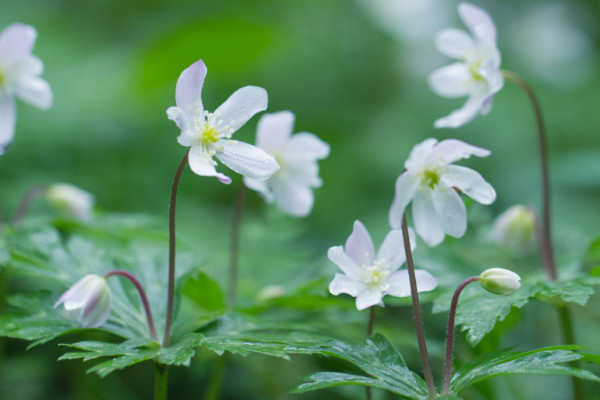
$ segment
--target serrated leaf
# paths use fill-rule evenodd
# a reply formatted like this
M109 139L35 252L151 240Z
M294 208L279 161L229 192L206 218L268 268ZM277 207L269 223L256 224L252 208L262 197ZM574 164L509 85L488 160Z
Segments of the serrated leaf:
M384 381L363 376L344 373L332 372L319 372L303 378L303 380L309 381L298 386L291 391L293 393L303 393L309 391L344 385L358 385L375 387L394 392L395 387L388 384Z
M459 394L474 383L493 377L502 375L529 374L543 375L556 374L570 375L580 378L600 382L600 378L591 372L564 364L584 358L584 356L574 351L581 348L580 346L566 345L562 346L549 347L523 352L502 352L476 359L465 365L455 372L450 383L451 392Z

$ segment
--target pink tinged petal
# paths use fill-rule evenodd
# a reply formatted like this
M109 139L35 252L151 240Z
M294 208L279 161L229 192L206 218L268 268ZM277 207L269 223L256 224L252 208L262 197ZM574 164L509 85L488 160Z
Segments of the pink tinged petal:
M346 275L338 273L336 273L332 282L330 283L329 288L330 293L334 295L344 294L348 294L352 296L356 297L360 290L365 286L360 282L352 279Z
M473 39L464 31L459 29L449 28L443 30L436 36L435 41L436 48L443 54L456 59L463 59L467 53L475 51L476 47Z
M269 188L268 181L263 180L261 181L252 178L244 177L243 181L246 187L250 189L258 192L268 204L272 203L275 199L274 195Z
M489 150L468 144L462 141L455 139L449 139L439 142L431 154L428 161L436 163L439 165L447 165L461 159L467 159L473 155L477 157L488 157L491 153Z
M314 196L310 187L296 182L290 179L277 179L273 181L271 186L276 203L282 211L295 217L304 217L308 215L312 209L314 202Z
M14 101L12 97L8 95L0 96L0 155L5 154L13 140L14 136L16 119L16 111Z
M281 168L275 159L264 151L257 147L246 143L237 141L224 139L218 142L215 146L220 147L215 156L232 170L244 176L259 180L266 180Z
M231 178L223 174L216 171L214 163L211 157L205 152L201 146L192 146L189 151L188 160L190 167L195 174L202 176L214 176L218 179L223 183L227 184L231 183Z
M387 291L386 294L397 297L407 297L411 295L411 291L408 271L404 269L403 270L397 271L389 276L388 281L391 285ZM432 291L437 285L437 281L428 271L416 269L415 272L415 276L417 285L417 292Z
M437 142L437 139L429 138L418 144L413 147L405 164L405 168L409 171L415 171L421 169L427 160L428 156L433 150Z
M459 109L454 111L447 116L439 119L434 122L434 128L457 128L469 122L476 117L486 97L482 94L475 94L470 96L466 103Z
M466 231L467 223L466 208L462 200L456 191L449 187L441 187L438 185L433 191L432 197L434 208L440 223L445 233L456 238L463 236Z
M330 149L329 145L320 139L314 134L306 132L294 134L287 144L284 151L287 158L294 160L313 160L326 158L330 154Z
M362 223L358 220L354 222L353 231L346 241L345 248L346 254L353 259L356 264L360 266L365 265L372 265L375 258L374 246L370 235Z
M110 313L111 303L111 296L110 291L105 287L107 283L103 280L99 280L94 283L94 285L89 288L89 292L94 293L94 295L89 297L80 315L79 322L85 327L100 327L108 318Z
M52 91L48 83L42 79L38 78L29 78L27 79L23 79L15 83L15 93L20 99L36 107L46 110L52 105L53 99Z
M496 46L496 28L492 19L486 11L470 3L462 2L458 7L458 11L461 18L465 24L478 39L487 44L492 46Z
M404 248L404 238L401 230L392 230L386 237L378 252L376 260L380 260L387 263L391 271L398 269L402 265L403 265L406 259L406 254ZM409 227L409 238L411 251L414 251L416 244L416 237L413 229Z
M76 304L82 303L81 299L83 295L87 292L86 288L90 282L97 278L97 276L93 274L88 274L82 278L74 284L64 293L61 296L54 305L55 308L69 300L70 304L73 304L73 298L79 299ZM69 305L69 309L73 308Z
M0 35L0 58L5 65L9 65L14 61L21 57L31 53L37 36L36 30L31 26L18 23L14 23L5 28Z
M473 82L472 75L467 65L463 63L455 63L436 70L428 76L428 83L433 91L440 96L449 98L462 97L467 95L470 93Z
M379 305L383 307L382 299L384 294L382 292L378 291L365 290L356 296L356 306L358 310L362 310L372 306Z
M395 195L389 214L389 223L393 229L399 229L402 223L402 219L407 205L413 198L419 185L419 181L416 176L416 175L408 171L404 171L398 178L395 185Z
M360 267L355 263L355 261L344 252L344 248L341 246L335 246L328 249L328 258L334 263L350 278L354 280L360 281L362 274Z
M486 115L490 112L492 107L492 103L494 95L491 95L487 97L482 104L481 107L480 111L481 115Z
M223 124L228 126L229 129L236 131L248 121L252 116L258 112L266 110L268 103L268 96L266 90L262 88L254 86L247 86L237 90L231 95L215 112L219 120L223 120Z
M451 165L441 179L443 183L449 186L454 186L460 189L465 194L481 204L488 205L494 202L496 198L496 193L493 187L476 171L462 166Z
M184 112L189 115L193 115L197 110L202 114L204 111L201 95L203 85L207 72L206 66L202 60L199 60L183 71L179 77L176 86L176 105Z
M443 241L445 234L433 204L430 190L426 191L417 191L413 200L412 209L414 226L417 233L425 242L428 246L432 247L438 245Z
M294 114L289 111L281 111L281 112L263 115L258 123L256 145L260 148L270 153L274 151L279 151L283 149L288 141L293 129L294 121Z

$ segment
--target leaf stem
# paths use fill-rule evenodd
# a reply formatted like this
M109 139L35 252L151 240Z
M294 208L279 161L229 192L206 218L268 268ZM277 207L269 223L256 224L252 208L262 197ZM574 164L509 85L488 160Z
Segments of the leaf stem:
M406 214L404 213L402 221L402 229L407 266L411 291L411 295L419 349L425 380L427 384L429 398L436 398L437 394L430 365L425 338L420 306L419 302L418 291L413 260L407 223Z
M127 271L123 270L112 270L104 275L105 280L106 279L112 276L122 276L126 278L132 282L138 291L139 295L140 295L149 328L150 333L153 340L157 341L157 337L154 323L151 310L149 304L146 294L143 288L139 282L132 274Z
M24 195L21 200L11 220L11 225L16 226L19 224L26 214L34 200L44 194L48 188L47 185L34 185L29 188Z
M168 376L168 370L166 365L155 363L155 379L154 396L154 400L167 400Z
M234 309L237 296L237 287L239 263L239 253L240 231L245 199L247 191L245 186L242 182L237 191L231 224L230 249L230 261L228 287L228 309Z
M174 295L175 273L175 260L176 252L175 233L176 235L175 226L176 206L177 192L180 179L184 168L188 161L189 149L184 155L177 168L172 185L169 210L169 234L168 285L168 294L166 316L165 329L162 343L164 347L168 347L170 343L170 334L173 312Z
M446 346L446 355L444 369L444 377L442 395L446 394L449 389L451 374L453 350L453 346L455 325L455 317L459 296L463 289L469 284L473 282L479 281L480 277L478 276L474 276L467 279L458 286L454 293L451 303L448 322Z

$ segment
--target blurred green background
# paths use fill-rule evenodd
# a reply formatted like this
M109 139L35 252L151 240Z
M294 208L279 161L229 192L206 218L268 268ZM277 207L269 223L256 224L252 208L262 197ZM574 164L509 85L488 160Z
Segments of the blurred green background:
M165 109L174 104L175 84L180 72L201 57L209 69L202 96L206 109L213 111L237 88L250 84L265 87L269 94L269 111L292 110L296 115L295 131L311 131L331 145L331 156L320 163L324 186L316 191L315 207L310 217L294 222L293 233L276 242L246 227L242 250L257 258L266 247L285 259L289 247L276 248L281 240L313 261L308 268L292 270L303 276L314 272L331 275L336 268L325 261L327 247L345 242L355 219L363 221L379 244L389 229L386 216L393 197L394 183L412 146L429 137L458 139L492 150L492 157L463 162L479 171L498 191L497 203L485 209L474 204L470 211L487 221L515 203L539 205L539 175L534 120L525 95L509 81L495 99L492 112L457 130L434 130L432 121L461 106L464 99L450 100L437 97L427 86L426 75L449 61L435 51L432 40L439 29L452 26L463 29L453 0L304 0L300 1L254 0L223 1L159 0L134 1L120 0L0 0L0 29L15 21L30 24L39 31L34 53L45 62L44 78L52 85L55 102L47 113L20 102L16 134L11 151L0 159L0 196L4 213L10 214L27 188L39 183L70 182L94 194L99 208L108 212L129 212L155 215L166 223L170 186L174 171L185 149L177 144L178 128L166 118ZM586 249L590 236L600 232L600 174L599 111L600 75L598 65L600 1L502 1L475 1L490 12L497 24L503 67L521 75L537 90L545 115L549 134L555 243L565 263ZM51 345L24 353L22 342L9 341L0 379L0 392L13 399L132 399L149 397L145 383L152 371L141 368L102 380L92 375L84 379L80 362L53 362L62 351ZM185 172L181 185L178 229L185 241L221 255L213 258L226 263L230 214L240 176L229 186ZM298 357L293 365L250 357L229 374L227 398L323 398L324 394L293 396L284 393L298 382L296 378L313 371ZM265 206L253 192L248 196L247 219L266 223L273 235L285 234L291 218ZM194 381L200 386L213 359L201 353L193 368L173 373L172 388L181 381L186 398L195 398ZM257 387L252 374L271 375L289 371L271 390ZM236 134L237 139L254 142L257 116ZM224 270L218 261L212 269L215 279L224 282ZM32 214L47 213L44 203L35 203ZM253 295L256 285L247 285L247 297ZM251 281L251 270L242 274Z

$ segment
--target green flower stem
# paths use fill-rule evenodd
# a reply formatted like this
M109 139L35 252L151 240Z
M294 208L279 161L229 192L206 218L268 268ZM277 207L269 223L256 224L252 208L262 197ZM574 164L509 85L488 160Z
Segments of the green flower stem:
M211 368L211 375L209 380L207 384L207 388L204 396L204 400L219 400L220 398L222 387L222 382L225 370L226 365L230 357L230 353L225 353L218 358L215 366Z
M467 279L458 286L454 293L451 303L447 332L446 349L446 355L444 369L444 377L442 395L448 393L450 383L453 351L453 347L455 324L455 317L459 296L463 289L469 284L473 282L479 281L480 277L478 275Z
M165 328L162 346L168 347L170 343L170 335L173 313L174 295L175 273L175 254L176 250L175 235L175 226L176 204L177 192L180 179L184 168L188 161L189 149L184 155L179 164L174 177L171 192L169 212L169 257L168 261L169 265L168 278L168 294L166 316Z
M238 189L236 196L231 224L230 249L230 261L228 287L228 309L234 309L237 295L237 287L239 263L239 251L240 231L245 199L247 191L246 187L242 182Z
M425 338L422 318L414 267L410 242L407 223L406 214L404 214L402 221L402 229L407 266L411 291L411 295L419 348L420 355L425 379L428 389L429 398L436 398L437 394L430 365Z
M167 391L168 373L167 366L159 363L155 363L155 381L154 396L154 400L167 400Z
M126 278L132 282L138 291L140 295L149 328L150 333L153 340L157 341L157 337L154 323L151 310L149 304L147 297L143 288L137 279L130 273L126 271L122 270L112 270L104 275L105 280L111 276L122 276Z
M22 198L11 220L11 224L14 226L18 225L24 217L35 199L43 195L47 190L47 185L34 185L27 190L25 194Z

